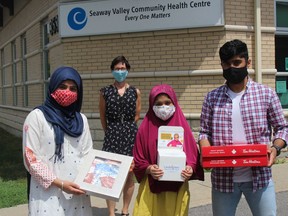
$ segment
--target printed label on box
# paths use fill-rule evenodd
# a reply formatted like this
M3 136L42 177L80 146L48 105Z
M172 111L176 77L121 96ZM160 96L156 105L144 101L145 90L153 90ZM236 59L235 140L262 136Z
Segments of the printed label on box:
M158 149L161 148L168 148L172 147L177 148L183 148L184 140L184 130L182 127L178 126L160 126L158 130Z

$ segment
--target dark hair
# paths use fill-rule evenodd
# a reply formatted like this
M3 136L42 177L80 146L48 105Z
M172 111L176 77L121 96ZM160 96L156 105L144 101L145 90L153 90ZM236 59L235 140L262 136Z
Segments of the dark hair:
M248 49L246 43L245 43L240 40L236 39L225 43L220 49L219 51L219 55L221 60L221 62L226 62L230 59L235 56L239 56L242 58L244 57L246 60L247 61L249 57L248 54Z
M130 71L130 65L127 59L123 56L119 56L115 58L114 58L112 62L110 67L112 71L113 70L114 70L115 65L117 65L119 63L125 64L128 71L129 69Z

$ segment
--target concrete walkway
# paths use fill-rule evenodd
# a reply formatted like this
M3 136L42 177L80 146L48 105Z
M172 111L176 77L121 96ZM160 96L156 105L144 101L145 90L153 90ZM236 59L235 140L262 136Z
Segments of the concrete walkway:
M210 203L211 205L211 190L210 173L205 173L205 181L189 181L191 195L189 215L195 215L199 216L202 215L204 216L213 215L208 213L211 208ZM277 164L273 166L272 170L273 174L273 178L275 185L275 189L278 197L278 194L285 197L288 193L288 164L287 162L283 164ZM0 216L28 216L27 204L14 207L8 208L4 208L0 209ZM108 213L105 200L96 197L92 197L93 215L98 216L103 216L108 215ZM285 201L280 207L277 201L278 207L278 212L288 212L287 207L287 198ZM136 185L133 199L129 209L130 215L133 211L133 204L135 200L137 194L138 188L138 184L134 184ZM120 215L121 211L122 201L121 199L116 206L116 215ZM244 205L243 210L240 211L242 214L247 216L252 214L243 213L243 211L250 212L248 207ZM241 201L239 205L241 209ZM202 211L206 211L202 214L201 213ZM280 216L284 215L277 214Z

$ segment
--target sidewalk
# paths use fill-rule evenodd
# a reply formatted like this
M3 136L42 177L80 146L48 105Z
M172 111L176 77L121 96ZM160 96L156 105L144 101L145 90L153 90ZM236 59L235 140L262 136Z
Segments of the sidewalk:
M193 208L206 205L211 204L211 190L210 173L205 173L205 182L199 181L190 181L189 183L191 195L190 204L190 208ZM288 175L288 163L274 165L272 169L273 175L273 181L274 179L276 193L283 191L288 191L287 183ZM0 209L0 216L27 216L28 214L27 208L27 204L23 204L25 205L20 205L15 207L7 208ZM96 197L92 197L93 215L98 216L103 216L108 215L106 204L105 200ZM129 210L130 216L133 211L133 204L135 200L137 194L138 188L138 184L135 184L135 190L131 205ZM122 199L116 204L116 215L121 213ZM193 211L194 215L197 215L197 212Z

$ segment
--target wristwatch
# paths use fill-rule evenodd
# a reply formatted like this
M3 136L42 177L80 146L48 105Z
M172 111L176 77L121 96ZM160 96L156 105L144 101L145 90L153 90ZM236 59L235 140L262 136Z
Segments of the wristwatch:
M272 145L272 147L274 147L276 149L277 153L276 157L277 156L279 156L281 152L281 150L282 148L276 145Z

